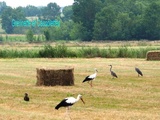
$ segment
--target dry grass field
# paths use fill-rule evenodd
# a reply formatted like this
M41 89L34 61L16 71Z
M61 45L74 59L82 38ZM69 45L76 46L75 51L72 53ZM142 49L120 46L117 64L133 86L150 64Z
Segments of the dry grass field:
M0 120L70 120L65 114L66 109L61 107L58 111L53 108L64 98L70 96L76 96L81 93L86 104L85 105L80 101L71 107L70 114L72 120L160 120L160 66L160 61L147 61L144 59L119 59L121 58L113 59L96 58L90 59L78 59L76 58L72 59L68 58L60 59L33 59L19 58L15 59L0 59L0 67L1 65L0 74ZM53 86L55 87L36 86L36 68L45 67L56 68L61 67L65 67L70 66L74 67L75 82L75 86ZM97 77L95 81L93 81L93 87L91 88L88 83L82 83L83 79L94 72L93 68L97 68L98 72ZM111 64L113 65L113 71L117 72L118 78L112 79L109 70L110 66L107 66ZM142 71L144 75L143 77L138 77L134 69L135 66L139 67ZM23 96L26 91L30 97L30 101L28 102L23 101Z

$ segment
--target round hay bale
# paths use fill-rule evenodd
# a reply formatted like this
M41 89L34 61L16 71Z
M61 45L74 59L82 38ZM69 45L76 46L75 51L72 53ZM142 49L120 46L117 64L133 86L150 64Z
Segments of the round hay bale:
M147 57L146 55L147 59L148 60L160 60L160 51L150 51L148 52L147 53Z
M37 72L37 81L36 85L39 86L45 85L46 86L56 86L54 85L69 86L74 85L74 68L61 68L57 69L49 68L36 68Z

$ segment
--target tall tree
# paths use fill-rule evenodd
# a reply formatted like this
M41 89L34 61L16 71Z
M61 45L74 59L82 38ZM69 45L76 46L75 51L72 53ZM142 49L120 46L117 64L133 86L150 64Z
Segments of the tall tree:
M23 20L25 20L25 17L23 11L21 7L15 8L17 9L12 9L11 7L7 7L2 13L2 27L6 32L7 33L13 33L14 26L13 28L12 23L12 21L13 19L18 21Z
M13 17L12 16L13 9L11 7L7 7L2 13L2 27L6 32L7 33L12 33L13 31L12 21Z
M72 6L67 6L63 8L62 12L64 16L62 17L63 21L67 21L72 19L71 18L73 14Z
M28 16L26 17L31 16L37 16L41 15L41 9L39 7L31 6L33 5L29 5L23 8L25 13L25 16Z
M97 12L101 9L101 6L102 4L100 0L74 0L73 9L73 21L76 23L81 23L82 25L83 28L84 26L84 31L80 31L83 32L84 36L81 37L82 40L92 40L93 36L93 31L95 16Z
M160 39L160 13L159 15L160 11L160 3L156 2L152 2L146 10L144 16L143 23L145 30L145 39Z
M143 1L139 0L105 0L104 6L100 12L96 15L94 26L94 39L103 39L103 40L107 39L118 40L123 40L138 39L142 39L139 37L143 37L143 29L142 20L143 14L145 10L148 3L144 3Z
M60 17L60 6L55 3L49 3L46 8L45 6L44 9L42 11L42 18L40 19L49 20L53 20L57 18L59 15Z
M114 6L111 5L110 7L105 7L98 13L97 14L95 19L94 30L94 39L98 39L103 40L108 39L112 39L113 31L114 33L112 26L113 28L113 23L115 22L117 14L114 10Z
M3 10L7 7L6 2L2 1L4 2L0 2L0 16L2 14Z

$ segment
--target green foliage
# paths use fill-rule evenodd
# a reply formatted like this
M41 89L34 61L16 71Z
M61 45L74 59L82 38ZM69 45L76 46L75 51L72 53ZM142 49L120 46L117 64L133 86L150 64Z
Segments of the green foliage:
M109 6L111 7L104 7L100 12L96 14L94 30L94 39L98 39L103 40L108 39L112 39L113 31L114 33L113 28L113 24L115 20L116 16L116 12L114 10L114 6Z
M36 39L38 43L39 42L43 40L42 39L40 35L38 35Z
M34 16L33 20L34 19L47 20L54 20L56 19L60 21L60 27L48 27L46 32L43 31L47 28L41 27L31 27L32 31L36 34L44 34L46 38L46 41L55 40L80 40L84 41L99 40L133 40L137 39L139 40L143 39L156 40L160 40L160 22L159 24L160 18L160 4L159 0L153 0L155 1L147 0L90 0L74 0L74 4L70 6L66 6L62 9L62 13L60 13L60 7L55 3L50 3L45 7L34 7L36 6L19 7L14 9L10 7L6 6L5 2L0 2L0 12L2 20L2 28L8 33L25 34L29 27L13 27L11 23L12 19L17 20L25 20L27 16Z
M94 47L83 48L82 46L82 50L81 48L80 52L83 58L84 57L90 58L97 57L101 57L100 53L100 49L97 47L94 48Z
M84 58L92 58L96 57L107 58L145 58L148 51L155 50L160 50L157 46L157 48L153 47L146 47L140 48L142 47L136 48L134 48L126 46L122 46L117 48L107 47L103 48L95 47L86 47L70 49L66 46L63 44L58 44L54 46L49 45L45 45L43 48L36 50L38 49L23 49L19 50L15 49L1 49L0 52L0 57L3 58L24 58L22 57L31 58L64 58L68 57L73 58L71 57Z
M13 28L11 23L12 19L12 8L11 7L7 7L3 12L1 16L2 20L2 28L8 33L12 33L13 32Z
M67 21L71 20L71 18L73 14L72 6L65 6L62 11L63 15L62 19L63 21Z
M33 50L18 50L14 49L16 50L12 49L11 50L7 49L3 49L5 50L0 50L0 57L3 58L33 58L37 57L35 58L39 57L37 53L37 51Z
M2 1L4 2L0 2L0 16L2 14L3 10L7 7L6 2Z
M97 0L75 0L72 9L73 7L73 21L77 23L82 23L83 27L84 27L84 31L82 32L86 33L82 36L81 35L81 39L86 40L92 40L92 38L94 23L96 13L101 9L101 1Z
M118 54L119 57L124 57L124 58L128 56L128 48L126 47L119 47Z
M69 51L65 45L57 45L54 47L53 47L49 45L45 45L44 47L45 48L39 51L39 56L42 57L56 58L71 57L76 57L76 55L73 51L72 53L70 50Z
M0 42L4 41L3 40L3 36L1 34L0 36Z
M33 34L32 30L28 30L26 34L26 37L29 42L33 42L34 38L33 36L35 35Z
M39 55L42 57L53 57L54 53L53 51L53 47L49 45L45 45L44 47L45 48L39 51Z
M144 37L147 39L154 39L152 40L156 39L160 39L160 31L159 33L160 27L160 21L159 23L160 19L160 13L159 15L160 11L160 2L159 4L155 2L153 2L153 4L152 2L146 10L144 16L144 23L146 36Z
M50 33L48 29L46 29L45 31L44 29L44 34L46 41L52 40L51 39Z
M70 32L70 36L71 40L77 40L81 39L82 34L83 33L79 31L82 31L82 27L83 29L82 24L72 23L74 24L73 27Z
M14 27L12 25L12 20L25 20L25 17L23 11L21 7L15 8L17 9L12 9L11 7L7 7L3 10L2 14L1 19L2 17L2 27L6 32L7 33L11 34L12 32L13 34Z
M50 33L51 40L70 40L71 39L70 34L71 29L72 31L73 25L74 27L73 21L68 21L62 22L61 20L61 26L59 27L52 27L49 29Z
M110 0L106 0L100 1L103 3L98 4L94 6L94 3L98 2L96 0L92 0L88 3L85 2L88 0L76 0L74 5L73 6L73 21L79 24L80 22L84 28L83 33L84 34L80 36L80 39L85 40L90 39L88 38L93 38L97 40L123 40L144 39L149 39L151 40L156 39L160 39L159 25L160 17L159 13L160 11L160 2L156 1L152 1L146 0L145 1L139 0L115 0L117 1ZM89 15L88 11L93 11ZM91 6L93 7L89 7L89 4Z
M25 15L25 16L29 17L28 16L30 17L31 16L36 16L41 14L41 9L32 5L27 5L27 6L23 8Z
M47 7L44 7L42 10L42 16L39 16L40 19L45 20L55 20L59 15L60 17L60 6L55 3L51 3L47 4Z

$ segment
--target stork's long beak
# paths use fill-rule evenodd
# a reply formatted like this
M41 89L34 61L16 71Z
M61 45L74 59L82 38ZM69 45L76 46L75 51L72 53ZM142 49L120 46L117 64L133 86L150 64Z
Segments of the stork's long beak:
M81 98L80 98L83 103L85 104L84 100Z

